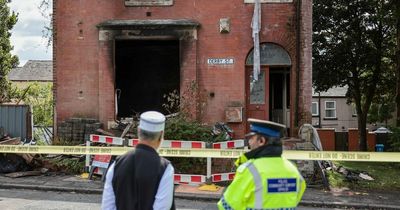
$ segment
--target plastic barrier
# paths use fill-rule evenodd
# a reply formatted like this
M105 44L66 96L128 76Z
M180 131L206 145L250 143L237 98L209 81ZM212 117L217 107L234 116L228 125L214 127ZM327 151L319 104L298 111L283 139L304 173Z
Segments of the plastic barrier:
M89 169L89 176L90 180L93 174L104 175L112 159L112 155L95 155L94 154L93 159L90 164L90 155L86 155L86 164L85 164ZM91 142L96 143L102 143L110 145L117 145L121 146L124 142L124 138L106 136L98 135L90 135L90 139L86 144L87 147L90 147Z
M217 149L228 149L237 148L241 148L245 147L245 141L243 140L230 140L232 141L227 141L223 142L213 143L212 148Z

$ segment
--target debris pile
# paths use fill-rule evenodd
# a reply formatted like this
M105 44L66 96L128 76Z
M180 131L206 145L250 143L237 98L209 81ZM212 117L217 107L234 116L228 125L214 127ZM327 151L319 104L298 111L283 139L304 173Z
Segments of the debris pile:
M333 164L331 168L327 168L330 170L333 170L343 175L347 181L352 182L356 182L362 180L374 181L374 178L369 175L365 172L364 172L353 170L348 169L342 166L337 167Z
M33 170L37 165L37 161L35 161L35 159L33 155L29 154L0 154L0 173L4 173L6 175L4 176L17 177L35 174L33 173L24 173L22 172L27 172ZM23 144L23 143L20 138L21 137L12 137L1 129L0 136L0 145L19 145ZM16 172L21 172L18 174L12 174Z

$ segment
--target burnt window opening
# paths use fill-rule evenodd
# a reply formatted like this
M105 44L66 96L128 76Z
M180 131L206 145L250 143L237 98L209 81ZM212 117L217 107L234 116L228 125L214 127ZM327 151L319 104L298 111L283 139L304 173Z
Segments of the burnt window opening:
M179 40L116 40L115 45L115 81L117 108L117 118L131 117L135 114L151 110L159 111L165 114L169 114L163 105L168 103L164 96L176 91L179 95L180 89L180 77Z

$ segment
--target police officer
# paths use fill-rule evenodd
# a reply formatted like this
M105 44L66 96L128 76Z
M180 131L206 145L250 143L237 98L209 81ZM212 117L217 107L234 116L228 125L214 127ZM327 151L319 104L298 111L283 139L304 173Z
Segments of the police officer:
M163 138L165 123L165 116L158 112L151 111L141 114L138 129L139 143L135 149L118 158L115 163L111 165L107 173L102 199L102 210L148 210L152 209L159 210L164 210L175 209L173 200L174 188L173 180L174 169L169 161L159 156L157 152Z
M262 209L295 209L300 201L305 190L306 185L304 179L298 171L295 165L281 156L282 152L282 144L280 139L285 131L285 126L274 122L252 119L247 119L250 123L250 133L246 135L249 142L250 151L241 156L237 161L238 168L234 179L227 189L218 203L218 208L227 210Z

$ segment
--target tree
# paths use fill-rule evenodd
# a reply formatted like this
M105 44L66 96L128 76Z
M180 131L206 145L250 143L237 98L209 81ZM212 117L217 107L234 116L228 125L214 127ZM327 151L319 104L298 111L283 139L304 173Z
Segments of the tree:
M49 20L49 24L45 26L44 27L42 31L43 35L43 37L47 39L47 47L50 47L52 43L53 39L53 27L52 10L52 0L42 0L38 8L42 16L48 20Z
M41 84L37 82L29 83L29 86L24 89L16 88L15 97L22 100L26 104L31 105L33 110L33 122L35 126L49 126L53 125L53 103L52 87L53 87L52 83L47 83Z
M314 0L313 28L314 32L313 37L313 84L317 91L325 91L334 86L348 86L347 98L349 102L355 103L357 112L360 144L360 150L366 151L367 147L366 140L366 129L367 117L371 103L375 100L380 100L377 96L383 93L377 91L378 88L385 88L388 84L387 78L393 77L393 63L395 24L393 5L394 1L384 0Z
M10 12L10 8L9 8L7 0L0 0L0 103L7 102L10 98L11 86L8 80L7 76L10 70L18 65L18 57L10 53L13 48L10 42L11 30L17 21L17 16L14 12Z
M397 108L396 125L399 126L400 126L400 1L395 1L395 5L396 25L397 30L396 43L396 47L397 45L396 52L396 70L397 86L396 105L397 103L396 110Z

